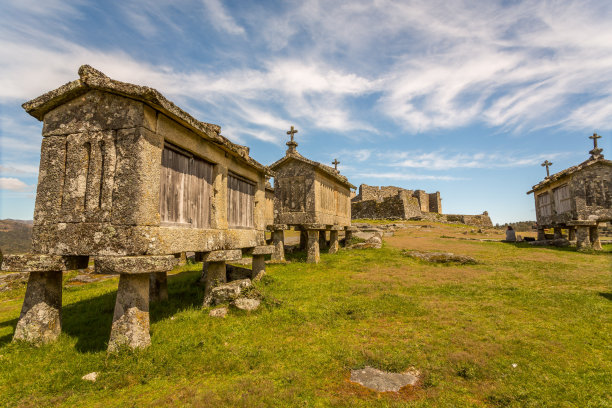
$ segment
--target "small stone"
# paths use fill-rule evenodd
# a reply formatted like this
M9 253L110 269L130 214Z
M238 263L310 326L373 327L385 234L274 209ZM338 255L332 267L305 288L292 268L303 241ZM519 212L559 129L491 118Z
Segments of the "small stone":
M82 377L82 380L93 382L96 382L98 375L98 373L96 372L92 372L88 374L87 374Z
M415 385L419 378L420 373L416 369L402 373L385 372L368 366L365 368L351 371L350 381L355 382L365 387L378 392L397 392L402 388L408 385Z
M238 298L232 302L233 306L241 310L249 311L253 311L257 309L260 305L260 301L256 299L244 298Z
M214 317L226 317L228 310L226 307L222 307L214 309L213 309L209 312L209 316Z

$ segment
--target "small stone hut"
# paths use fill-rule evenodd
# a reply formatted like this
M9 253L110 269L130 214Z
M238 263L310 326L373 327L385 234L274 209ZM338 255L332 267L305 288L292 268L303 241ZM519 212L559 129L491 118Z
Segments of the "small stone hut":
M355 187L336 169L339 162L335 159L335 168L307 159L296 151L298 145L293 136L297 131L292 127L287 133L291 136L285 156L271 165L270 169L276 173L274 180L274 224L267 227L271 230L275 249L273 260L284 260L284 230L292 228L302 231L301 238L301 246L307 246L308 252L307 262L316 264L319 260L320 249L327 247L326 235L328 230L330 235L329 252L334 253L338 251L339 232L351 226L351 216L350 193Z
M534 194L538 232L538 240L545 240L544 228L554 228L555 238L561 238L561 228L568 229L570 242L575 239L578 248L586 248L601 249L598 230L599 224L612 221L612 161L604 159L601 148L597 147L597 140L601 137L595 133L591 138L594 143L594 147L588 160L554 174L548 176L542 181L534 186L527 194ZM547 167L552 164L547 161L542 165Z
M226 261L242 259L243 251L253 255L253 276L261 274L265 269L264 255L272 253L272 247L265 247L265 187L269 169L251 158L247 147L234 144L220 134L219 126L198 121L151 88L115 81L89 66L79 68L80 78L24 104L24 109L43 123L40 169L35 208L32 244L33 254L6 256L1 270L30 272L26 295L14 338L37 343L56 339L61 330L62 270L86 267L91 258L99 272L120 274L119 284L109 345L109 351L121 346L142 347L149 344L149 301L167 297L166 274L175 265L178 254L192 250L205 264L206 277L205 302L213 286L226 280Z

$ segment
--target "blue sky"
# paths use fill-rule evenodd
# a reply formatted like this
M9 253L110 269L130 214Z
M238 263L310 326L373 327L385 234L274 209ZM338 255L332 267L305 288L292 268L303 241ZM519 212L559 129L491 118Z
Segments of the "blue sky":
M585 160L593 143L587 136L597 131L605 154L612 154L612 2L606 1L371 1L261 1L180 0L166 1L3 0L0 6L0 218L32 219L41 141L41 124L22 110L20 104L76 78L79 65L89 64L115 79L154 87L199 120L220 125L224 136L251 148L251 156L267 165L284 155L288 127L296 126L300 154L328 164L336 157L341 161L339 168L353 184L390 185L441 192L444 213L477 214L487 210L495 223L534 219L533 198L524 194L546 174L540 163L548 158L554 172Z

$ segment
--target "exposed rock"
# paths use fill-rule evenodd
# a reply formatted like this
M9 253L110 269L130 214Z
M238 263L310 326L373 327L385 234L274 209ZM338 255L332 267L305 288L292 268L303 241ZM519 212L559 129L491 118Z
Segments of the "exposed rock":
M228 310L226 307L221 307L213 309L209 312L209 316L214 317L226 317Z
M96 372L92 372L88 374L87 374L82 377L82 380L93 382L96 382L98 375L98 373Z
M213 288L211 292L212 301L211 302L212 305L228 303L235 299L239 297L243 289L250 287L252 285L250 279L242 279L219 285Z
M245 298L237 298L239 299L235 299L232 303L233 306L241 310L249 311L253 311L259 308L261 302L257 299Z
M16 273L0 274L0 292L7 291L17 287L27 282L29 273L27 272L20 272Z
M420 373L417 370L400 373L386 372L367 366L366 368L351 371L350 381L355 382L365 387L378 392L397 392L402 388L408 385L415 385L419 378Z
M477 264L477 261L472 257L465 255L457 255L452 253L436 252L427 252L429 253L414 251L405 251L401 251L403 255L423 260L428 262L437 263L448 263L471 264Z

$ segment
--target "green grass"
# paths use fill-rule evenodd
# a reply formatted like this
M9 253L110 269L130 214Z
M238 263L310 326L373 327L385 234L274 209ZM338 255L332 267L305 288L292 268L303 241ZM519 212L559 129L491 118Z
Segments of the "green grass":
M426 238L411 238L408 231L388 240L382 250L341 251L338 255L321 255L321 263L315 266L298 262L268 267L268 275L257 285L264 297L263 308L250 314L232 310L226 319L213 319L201 307L202 289L195 285L201 265L187 265L169 278L169 301L151 306L151 348L109 356L106 352L118 279L64 288L63 333L57 343L37 348L10 342L23 297L24 287L0 295L0 403L5 406L220 406L473 407L612 407L612 292L610 288L612 246L607 245L603 253L585 254L574 251L497 243L440 239L443 230L428 231ZM387 370L401 371L414 367L424 374L419 386L394 394L376 394L348 381L350 370L368 365ZM455 266L433 265L401 256L401 248L422 250L425 246L476 257L479 265ZM100 373L96 384L83 381L80 377L95 370ZM304 260L304 253L297 253L295 259Z

